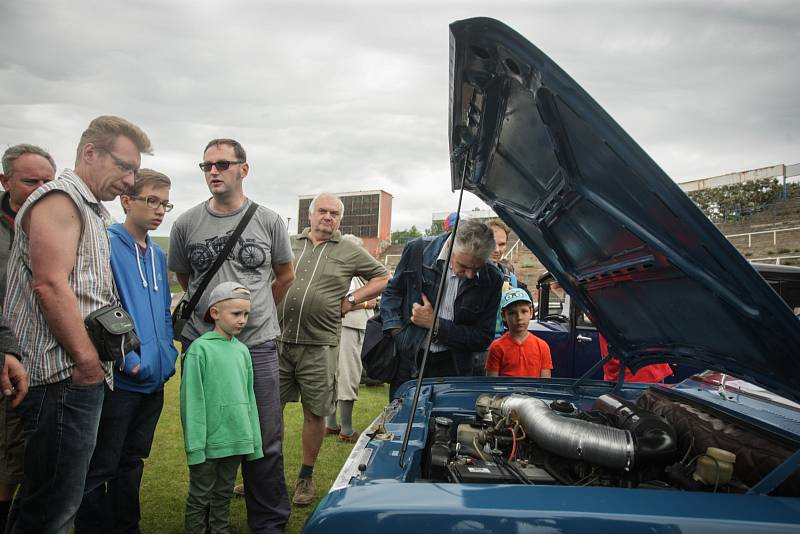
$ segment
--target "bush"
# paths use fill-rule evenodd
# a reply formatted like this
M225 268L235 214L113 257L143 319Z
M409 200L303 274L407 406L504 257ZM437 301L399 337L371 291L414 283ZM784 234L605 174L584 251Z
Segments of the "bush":
M775 177L691 192L688 195L713 223L740 219L762 210L769 204L775 201L783 193L783 187ZM791 188L794 196L800 196L800 188ZM787 184L787 186L794 186L799 184Z

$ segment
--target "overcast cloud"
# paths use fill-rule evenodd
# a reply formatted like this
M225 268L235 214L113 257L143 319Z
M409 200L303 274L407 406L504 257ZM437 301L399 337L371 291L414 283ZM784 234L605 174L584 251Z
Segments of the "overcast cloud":
M448 139L448 23L463 18L488 15L507 23L544 51L587 90L676 182L776 164L800 162L800 100L797 96L800 73L800 1L600 2L396 1L302 2L171 0L125 2L78 0L65 1L0 2L0 149L23 141L49 148L60 167L72 167L77 140L91 118L101 114L121 115L140 125L150 135L156 155L143 157L143 163L172 177L175 208L158 234L166 234L175 216L209 196L197 164L208 139L233 136L245 146L252 171L244 184L248 195L296 222L297 195L320 192L383 189L394 195L393 228L429 227L431 212L455 209L456 196L449 191ZM482 205L476 197L465 199L466 209Z

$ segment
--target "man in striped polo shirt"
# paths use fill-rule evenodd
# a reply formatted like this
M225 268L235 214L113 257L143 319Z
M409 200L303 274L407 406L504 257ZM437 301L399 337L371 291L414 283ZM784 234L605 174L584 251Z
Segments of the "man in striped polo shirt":
M17 230L7 270L7 289L3 315L19 340L22 360L29 372L31 388L21 407L26 445L23 482L13 504L7 527L9 533L65 533L69 531L82 498L86 473L94 449L106 384L112 386L111 363L101 362L84 326L84 318L97 309L116 302L106 226L111 217L100 201L111 201L132 186L140 165L141 153L151 153L150 142L146 134L135 125L120 117L102 116L93 120L80 139L74 170L65 169L57 179L41 187L29 196L16 216Z

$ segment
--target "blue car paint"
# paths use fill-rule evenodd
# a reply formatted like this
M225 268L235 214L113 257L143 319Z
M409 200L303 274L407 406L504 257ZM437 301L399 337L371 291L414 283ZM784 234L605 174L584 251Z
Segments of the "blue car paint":
M676 363L713 368L751 380L789 399L800 400L800 330L791 311L640 147L558 65L501 22L480 18L451 24L451 80L450 137L452 157L453 184L465 176L468 189L486 201L548 268L581 309L589 311L623 360L634 369L669 358ZM598 396L611 391L613 384L592 380L483 377L424 380L416 412L410 413L415 384L404 384L386 413L383 438L365 432L348 460L364 458L364 473L343 471L343 483L325 497L307 521L304 532L442 532L610 532L703 533L797 532L800 527L800 498L671 490L545 485L500 485L419 482L430 418L445 415L457 424L475 416L475 401L480 394L525 394L546 399L567 399L586 411ZM716 387L691 381L673 387L626 383L617 393L634 402L648 386L693 405L712 408L800 447L800 411L763 400L721 394ZM400 466L399 452L408 421L412 423L406 461ZM479 101L474 110L469 88L478 88Z
M580 328L571 331L569 323L545 320L530 322L529 331L546 342L549 346L554 368L551 376L561 378L581 378L600 358L599 333L594 329ZM598 380L604 379L602 369L597 369L590 378ZM578 342L577 335L585 336L590 341Z
M695 533L743 534L789 532L797 532L798 503L795 499L737 495L733 496L709 495L700 500L690 493L673 492L666 501L653 494L657 490L440 484L377 484L367 487L357 487L329 494L308 521L303 532L307 534L345 532L379 532L383 534L434 533L595 533L612 532L616 534L649 532L666 534Z
M457 424L474 416L475 400L482 393L501 395L517 393L548 399L566 399L587 411L596 397L611 390L611 385L601 381L586 381L576 393L572 379L474 378L424 379L410 439L406 465L401 468L397 460L416 383L408 382L401 387L389 410L393 415L384 428L394 436L391 440L372 440L365 446L373 450L363 478L354 477L347 488L333 491L322 500L305 525L304 534L344 531L395 533L420 532L659 532L669 533L700 532L796 532L800 521L800 499L756 495L720 494L644 489L588 487L463 484L416 482L421 475L422 457L428 432L428 422L437 416L448 416ZM694 404L713 407L796 442L800 442L800 411L741 396L735 401L721 398L714 386L690 380L675 387L629 383L619 392L623 398L634 400L650 387L691 399Z

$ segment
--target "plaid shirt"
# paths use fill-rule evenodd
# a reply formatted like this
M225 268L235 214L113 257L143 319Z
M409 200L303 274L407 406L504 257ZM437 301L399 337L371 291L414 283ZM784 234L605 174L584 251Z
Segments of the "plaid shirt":
M50 329L37 299L32 290L32 274L30 264L30 240L20 226L17 230L8 264L6 293L3 316L14 332L19 342L22 361L28 370L30 386L37 386L55 383L70 377L74 361L56 339ZM116 301L113 277L110 264L110 246L106 230L110 215L85 184L72 170L65 169L58 179L44 185L31 194L17 215L16 222L22 221L28 209L45 195L56 190L66 192L76 205L82 218L83 228L79 241L75 266L68 279L69 285L77 297L80 314L84 317L93 311ZM101 362L104 369L106 382L112 387L111 362Z

